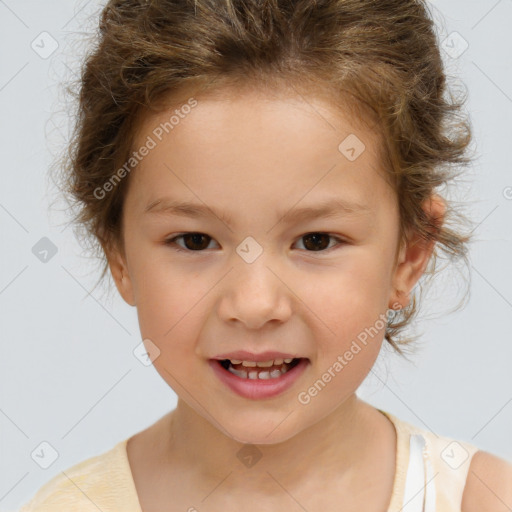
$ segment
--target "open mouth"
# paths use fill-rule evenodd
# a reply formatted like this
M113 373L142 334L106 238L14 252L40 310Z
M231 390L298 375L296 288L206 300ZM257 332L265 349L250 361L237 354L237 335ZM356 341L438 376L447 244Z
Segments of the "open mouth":
M299 364L302 358L293 358L289 359L278 359L261 362L223 359L217 362L226 370L242 379L257 380L262 380L277 379Z
M252 360L228 359L225 354L218 358L210 359L209 364L215 374L231 391L244 398L253 400L270 399L276 397L292 387L306 370L311 362L308 358L301 357L284 359L284 354L276 357L273 353L259 358L269 358L265 361L258 361ZM241 357L237 354L232 357Z

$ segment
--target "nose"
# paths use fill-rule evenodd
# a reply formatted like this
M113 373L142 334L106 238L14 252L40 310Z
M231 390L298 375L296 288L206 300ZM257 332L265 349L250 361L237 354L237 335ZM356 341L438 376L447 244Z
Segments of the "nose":
M247 329L255 330L260 329L268 322L283 323L290 318L292 310L292 293L288 287L285 280L273 267L271 262L265 256L265 251L254 263L248 263L242 260L235 262L234 268L227 276L221 291L221 298L218 310L219 315L222 320L229 323L241 322Z

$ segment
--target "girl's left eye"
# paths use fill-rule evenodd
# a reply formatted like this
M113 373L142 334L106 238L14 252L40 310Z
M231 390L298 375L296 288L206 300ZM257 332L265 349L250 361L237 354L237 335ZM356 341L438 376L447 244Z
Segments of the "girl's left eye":
M327 248L331 249L333 246L329 247L329 239L335 240L338 246L345 243L343 239L327 233L317 232L313 232L304 235L298 239L301 240L306 240L305 247L309 248L313 248L312 251L307 252L314 252L323 251Z
M209 244L208 240L213 240L210 236L202 233L192 232L180 234L165 241L165 245L176 245L175 241L179 239L183 239L185 244L185 248L178 248L180 245L174 249L178 251L193 252L200 252L207 248ZM335 240L340 245L346 243L343 239L327 233L319 232L314 232L303 235L298 239L307 241L303 246L310 252L317 252L321 251L325 252L326 248L331 249L333 246L329 247L329 239Z

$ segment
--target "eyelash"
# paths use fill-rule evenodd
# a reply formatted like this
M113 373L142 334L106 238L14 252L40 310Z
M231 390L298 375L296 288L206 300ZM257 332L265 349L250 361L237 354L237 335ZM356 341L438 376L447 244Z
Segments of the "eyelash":
M198 253L205 252L205 249L201 250L195 250L185 249L175 244L175 240L181 238L185 235L200 235L205 236L211 240L215 240L208 235L204 233L198 232L184 232L170 238L164 241L165 246L174 246L173 249L178 252ZM324 232L309 232L299 237L298 241L299 240L309 235L319 234L322 235L326 235L337 242L338 242L337 246L347 244L347 241L341 238L331 234ZM333 249L337 247L336 244L335 246L325 249L317 251L309 251L305 250L310 253L323 253L328 252Z

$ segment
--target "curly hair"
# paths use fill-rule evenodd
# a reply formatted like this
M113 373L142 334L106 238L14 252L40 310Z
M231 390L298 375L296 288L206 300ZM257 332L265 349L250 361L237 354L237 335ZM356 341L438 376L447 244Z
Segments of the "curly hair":
M381 152L385 169L396 192L399 205L401 244L411 229L425 240L437 242L423 278L437 274L436 261L441 251L453 261L460 258L466 262L471 232L462 233L461 226L468 219L447 202L445 221L439 228L421 206L438 188L451 184L462 167L472 163L467 151L472 137L471 124L462 111L466 97L455 100L448 88L433 19L424 0L110 0L101 11L94 47L89 49L77 81L75 124L65 155L59 163L61 189L74 211L73 221L79 238L104 264L98 284L107 275L108 263L104 253L111 247L123 247L122 219L123 205L129 180L125 179L100 201L96 193L130 157L133 142L142 118L149 112L160 112L182 93L192 96L197 90L212 91L229 85L262 87L293 86L294 90L328 95L334 104L359 114L361 120L373 118L373 126L383 135ZM415 338L400 335L418 312L419 301L414 293L408 307L400 309L388 323L385 339L398 353Z

